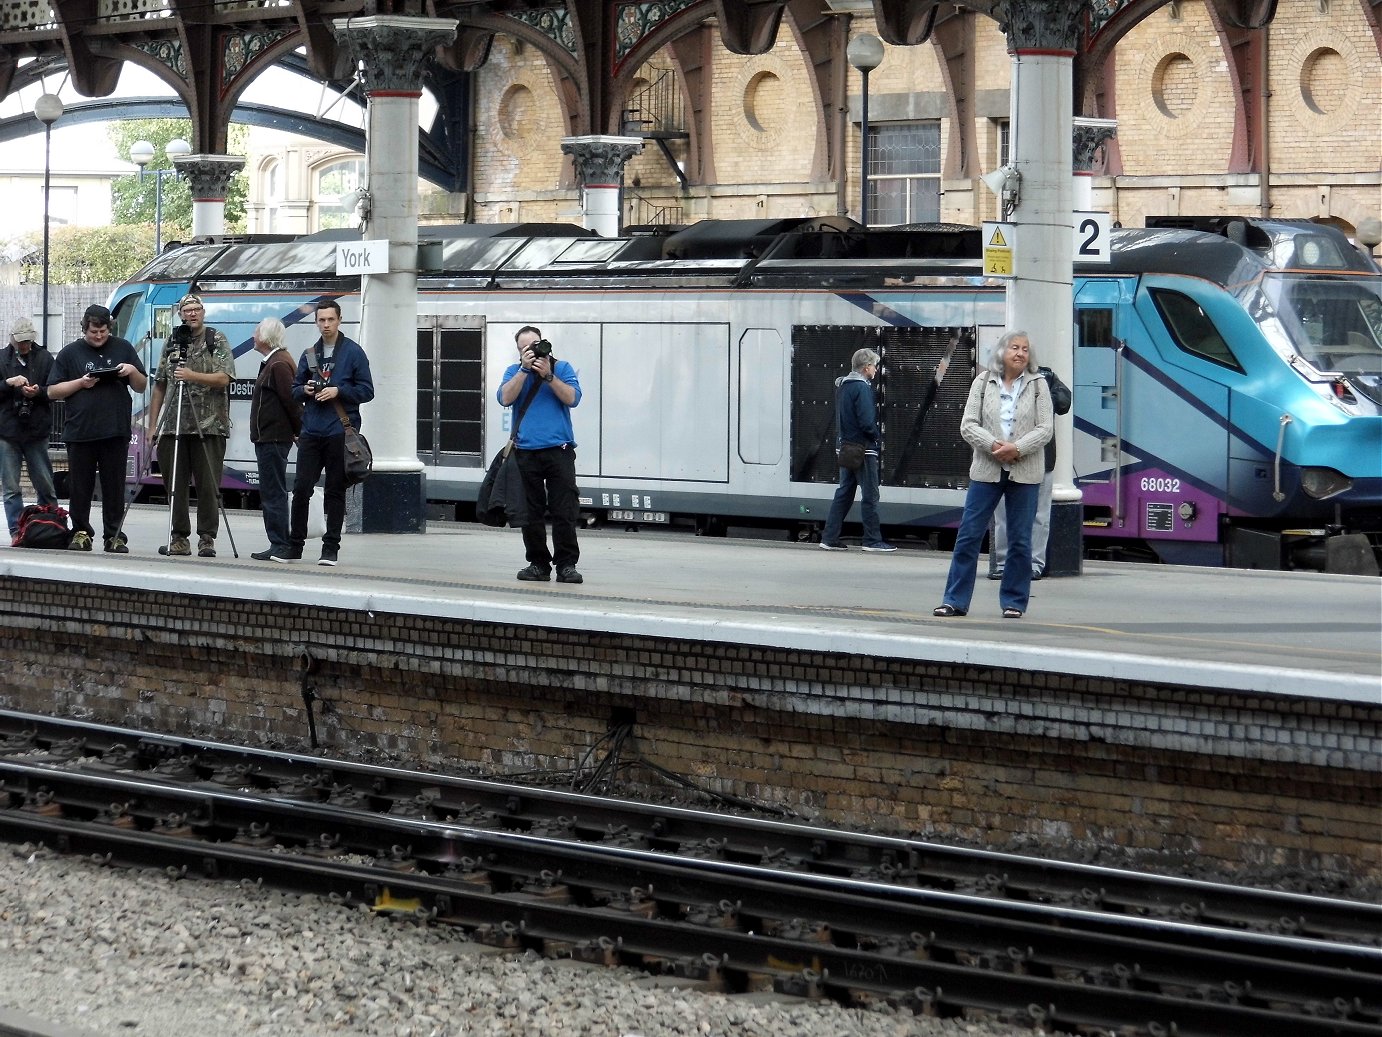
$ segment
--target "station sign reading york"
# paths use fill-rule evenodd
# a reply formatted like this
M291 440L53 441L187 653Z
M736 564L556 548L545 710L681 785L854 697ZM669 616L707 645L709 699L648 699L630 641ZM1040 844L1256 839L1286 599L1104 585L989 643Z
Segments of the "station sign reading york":
M336 275L341 276L368 274L380 274L388 272L388 239L338 243L336 251Z

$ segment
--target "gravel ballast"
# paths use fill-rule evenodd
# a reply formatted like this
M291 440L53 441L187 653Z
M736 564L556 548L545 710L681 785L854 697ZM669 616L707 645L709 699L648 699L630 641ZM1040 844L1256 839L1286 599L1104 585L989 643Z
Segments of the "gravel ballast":
M545 960L529 953L497 953L468 941L459 929L424 924L410 915L378 915L363 907L237 883L172 878L157 870L127 871L28 845L0 844L0 1011L24 1012L83 1033L145 1037L241 1037L246 1034L292 1034L303 1037L349 1034L409 1037L582 1035L586 1037L960 1037L1032 1037L1042 1031L1000 1024L919 1018L906 1013L856 1011L828 1003L752 995L724 996L668 987L638 971Z

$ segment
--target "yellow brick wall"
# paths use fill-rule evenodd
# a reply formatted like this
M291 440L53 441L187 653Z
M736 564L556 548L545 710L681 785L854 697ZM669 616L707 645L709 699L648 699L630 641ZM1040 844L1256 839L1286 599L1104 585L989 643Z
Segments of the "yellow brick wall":
M1148 15L1118 44L1116 94L1123 176L1096 181L1095 203L1127 226L1140 226L1148 214L1258 214L1262 194L1257 174L1228 175L1235 112L1229 61L1202 2L1185 0L1175 20L1166 8ZM1382 65L1371 29L1357 5L1334 2L1324 14L1315 0L1282 0L1267 38L1270 67L1269 136L1272 214L1281 217L1337 217L1351 224L1382 214ZM627 183L655 205L680 205L685 221L706 218L774 218L835 213L842 193L834 181L814 180L831 125L832 97L816 98L811 70L785 20L774 49L763 56L739 56L717 48L709 76L714 182L681 190L663 155L652 143L627 166ZM475 219L481 222L578 218L579 198L561 179L568 167L558 142L567 132L551 75L538 51L501 36L476 78ZM936 48L929 43L910 48L890 47L869 81L872 99L944 90ZM979 19L975 43L975 91L1007 91L1012 77L1006 38L991 19ZM943 183L942 219L969 224L996 217L993 195L967 180ZM848 122L843 196L848 213L857 216L860 145L857 114L860 74L849 70L847 91L856 116ZM973 122L979 175L993 168L997 158L997 122L986 114ZM850 33L876 32L871 18L855 17ZM648 62L659 69L676 67L666 50ZM942 121L942 147L949 146L950 126Z

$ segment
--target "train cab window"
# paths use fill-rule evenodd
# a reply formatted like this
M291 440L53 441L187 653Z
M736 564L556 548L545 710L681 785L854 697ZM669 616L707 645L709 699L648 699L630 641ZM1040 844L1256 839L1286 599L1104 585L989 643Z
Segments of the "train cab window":
M1114 337L1113 309L1107 308L1079 307L1077 311L1078 329L1078 345L1082 347L1098 347L1111 348L1116 347L1117 343Z
M1177 346L1183 351L1236 371L1243 370L1230 348L1209 317L1194 299L1180 293L1161 289L1151 289L1150 294L1166 326Z

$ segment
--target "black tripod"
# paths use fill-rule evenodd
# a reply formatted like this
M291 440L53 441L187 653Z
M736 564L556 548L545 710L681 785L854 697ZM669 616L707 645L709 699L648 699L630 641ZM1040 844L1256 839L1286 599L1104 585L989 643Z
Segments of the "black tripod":
M158 549L160 554L170 555L173 541L173 515L176 501L181 441L183 437L181 433L182 412L185 400L191 409L194 421L199 429L203 427L202 415L195 398L186 399L186 383L175 379L177 386L176 416L173 431L174 439L172 473L164 473L164 480L168 495L168 529L166 543ZM215 493L222 523L231 545L234 558L239 559L238 550L222 499L219 484L211 487L197 486L198 495L207 492ZM168 431L162 427L169 408L165 407L160 415L159 427L156 431L155 444ZM180 367L185 363L185 344L183 355L175 366Z

